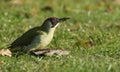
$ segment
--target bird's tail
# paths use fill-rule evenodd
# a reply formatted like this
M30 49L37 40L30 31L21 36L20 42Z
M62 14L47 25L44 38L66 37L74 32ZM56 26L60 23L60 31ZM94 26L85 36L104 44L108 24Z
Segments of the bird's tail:
M13 47L9 46L8 49L13 53L20 52L21 50L21 49L17 47Z
M17 47L13 48L9 47L7 48L12 52L12 56L18 57L19 56L25 54L25 52L21 49L23 48Z

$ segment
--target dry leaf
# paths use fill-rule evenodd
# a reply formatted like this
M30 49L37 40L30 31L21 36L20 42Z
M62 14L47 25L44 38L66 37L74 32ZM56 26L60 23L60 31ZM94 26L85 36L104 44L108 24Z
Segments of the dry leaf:
M4 64L6 63L2 60L1 62L0 60L0 64Z
M39 9L38 7L34 7L36 8L32 8L30 12L33 17L38 17Z
M116 25L115 27L119 29L120 29L120 25Z
M115 3L120 4L120 0L113 0Z
M40 10L47 11L53 12L53 10L52 6L46 6L44 7Z
M79 45L77 46L81 45L85 47L90 47L95 46L95 43L93 41L87 40L81 40L83 41L78 40L75 45Z
M85 43L83 44L90 46L91 47L96 45L92 42L94 41L86 40L82 42Z
M22 5L24 2L24 0L12 0L12 3L16 5Z
M7 56L11 57L12 55L11 51L8 49L4 50L6 49L2 49L1 51L0 49L0 55L5 56Z
M66 50L58 49L37 49L35 50L31 50L30 53L31 55L40 56L46 56L44 55L48 56L59 55L59 56L66 55L70 54L70 51Z

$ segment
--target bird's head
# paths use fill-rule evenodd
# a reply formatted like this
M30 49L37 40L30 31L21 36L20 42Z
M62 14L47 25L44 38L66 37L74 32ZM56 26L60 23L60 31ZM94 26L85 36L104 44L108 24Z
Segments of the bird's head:
M47 30L54 28L55 29L59 24L60 23L65 21L69 19L68 17L61 18L51 17L49 18L48 18L43 22L42 27L43 28Z

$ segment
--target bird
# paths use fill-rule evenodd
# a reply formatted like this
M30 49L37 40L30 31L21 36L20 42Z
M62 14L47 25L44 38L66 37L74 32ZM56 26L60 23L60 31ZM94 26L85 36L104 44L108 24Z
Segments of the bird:
M51 41L53 38L54 32L56 28L57 27L58 27L60 23L65 21L71 18L67 17L60 18L54 17L50 17L46 19L41 26L39 26L32 28L24 33L9 45L9 47L8 47L11 52L23 52L25 53L30 51L31 50L40 49L38 48L42 49L46 47Z

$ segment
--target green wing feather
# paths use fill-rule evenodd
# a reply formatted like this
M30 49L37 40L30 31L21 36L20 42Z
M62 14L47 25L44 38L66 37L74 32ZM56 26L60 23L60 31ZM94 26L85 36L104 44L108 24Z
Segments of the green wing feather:
M42 35L43 31L40 30L40 27L36 27L34 28L29 30L21 36L14 41L9 47L9 48L13 48L26 46L30 44L34 39L35 37L41 33Z

